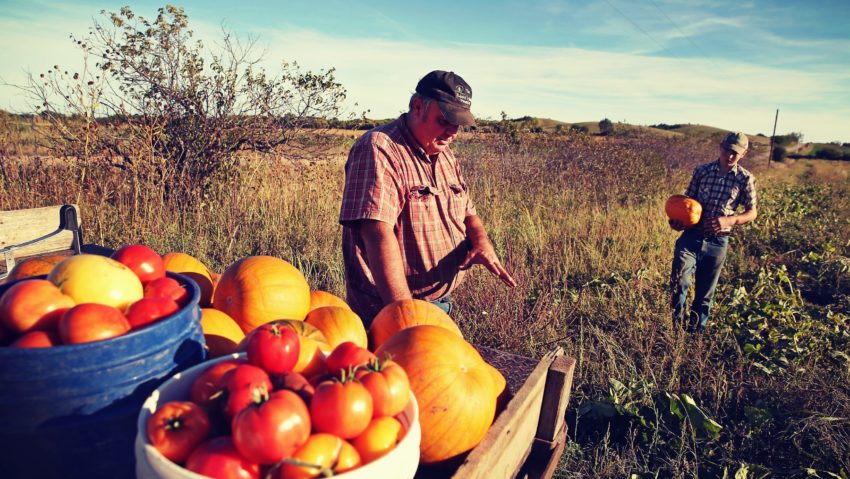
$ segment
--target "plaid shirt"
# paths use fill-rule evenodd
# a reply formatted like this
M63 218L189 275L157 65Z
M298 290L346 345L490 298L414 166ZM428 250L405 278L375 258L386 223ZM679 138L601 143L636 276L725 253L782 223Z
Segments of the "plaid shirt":
M735 214L737 208L742 204L746 211L757 207L757 198L754 175L740 165L736 165L724 175L721 171L719 161L714 161L700 166L695 169L685 195L695 199L700 202L703 208L700 224L704 219ZM732 230L725 228L724 233Z
M339 221L343 226L343 255L347 288L347 299L353 310L362 316L372 317L382 305L357 227L359 220L368 219L382 221L393 225L396 238L399 244L406 278L413 297L430 301L447 295L461 282L464 272L458 269L467 252L465 217L476 214L457 161L450 149L432 157L428 156L405 126L406 114L394 121L371 130L359 138L351 149L345 168L345 184Z

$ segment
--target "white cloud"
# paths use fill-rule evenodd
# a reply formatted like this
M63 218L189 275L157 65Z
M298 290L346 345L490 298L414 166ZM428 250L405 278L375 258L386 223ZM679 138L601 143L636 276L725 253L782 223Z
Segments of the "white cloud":
M358 110L369 109L371 118L393 117L403 111L418 79L432 69L455 70L473 86L473 112L483 118L499 118L501 110L513 117L528 115L548 117L571 122L598 120L605 118L639 124L666 123L698 123L755 133L769 133L776 108L780 108L779 132L801 131L809 141L849 140L846 125L850 124L850 72L844 69L806 71L793 68L772 68L718 59L675 59L572 48L517 47L477 44L452 44L432 45L411 41L343 38L307 30L292 29L287 31L257 30L260 46L267 50L265 66L272 73L282 60L295 60L306 69L337 68L337 78L348 90L350 103L359 102ZM79 64L80 56L68 39L69 32L83 33L91 23L90 9L84 16L47 17L26 22L0 19L0 43L17 47L0 50L0 77L10 83L21 83L26 68L34 72L43 71L58 61ZM221 35L218 24L193 21L192 27L208 46ZM23 108L19 93L7 87L0 87L0 108Z

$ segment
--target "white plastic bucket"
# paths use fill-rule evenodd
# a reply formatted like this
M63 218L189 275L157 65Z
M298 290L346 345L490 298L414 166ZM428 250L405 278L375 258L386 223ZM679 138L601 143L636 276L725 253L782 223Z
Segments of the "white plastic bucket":
M144 403L138 417L135 444L136 474L137 479L202 479L206 477L190 471L168 460L149 443L146 432L146 423L158 406L167 402L189 400L191 386L195 378L214 363L240 357L238 353L202 363L175 375L169 379L153 392ZM418 405L412 393L409 404L403 412L396 417L400 421L406 432L403 438L396 447L384 456L366 465L346 473L333 476L342 479L365 479L386 478L413 479L419 464L421 432L418 415Z

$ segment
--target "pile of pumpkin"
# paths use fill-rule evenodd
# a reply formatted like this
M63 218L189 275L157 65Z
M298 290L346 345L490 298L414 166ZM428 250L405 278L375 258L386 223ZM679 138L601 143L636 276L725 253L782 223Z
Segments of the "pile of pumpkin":
M191 277L201 289L202 326L211 357L226 355L245 347L245 337L260 326L274 321L295 331L300 339L300 354L294 370L308 378L320 377L327 369L325 357L340 344L349 342L373 352L379 357L389 356L405 370L419 407L422 436L420 444L420 463L431 464L443 462L469 451L481 441L495 418L498 399L506 392L506 381L500 372L485 361L474 347L467 342L453 320L437 306L421 300L403 300L388 305L380 311L367 332L361 320L342 299L328 292L311 289L302 273L286 260L268 256L250 256L236 261L219 276L193 257L183 253L168 253L162 257L165 269Z

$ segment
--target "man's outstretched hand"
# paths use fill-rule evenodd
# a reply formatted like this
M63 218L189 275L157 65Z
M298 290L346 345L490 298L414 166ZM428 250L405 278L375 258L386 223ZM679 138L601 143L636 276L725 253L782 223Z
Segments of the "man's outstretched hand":
M474 242L460 266L460 270L465 270L476 264L480 264L487 268L492 274L498 278L509 287L515 287L517 283L500 262L491 243L486 238L482 241Z

